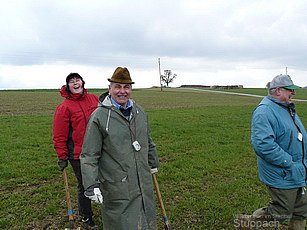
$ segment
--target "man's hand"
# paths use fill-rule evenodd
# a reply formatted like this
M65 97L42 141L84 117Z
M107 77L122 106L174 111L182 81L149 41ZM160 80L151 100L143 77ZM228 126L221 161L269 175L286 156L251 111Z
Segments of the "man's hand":
M59 159L58 164L60 170L63 171L65 167L66 168L68 165L68 164L67 160L65 160Z
M158 169L156 168L151 168L150 170L151 174L154 174L158 172Z
M84 195L90 199L98 203L103 203L103 197L99 188L99 187L90 186L90 187L85 190Z

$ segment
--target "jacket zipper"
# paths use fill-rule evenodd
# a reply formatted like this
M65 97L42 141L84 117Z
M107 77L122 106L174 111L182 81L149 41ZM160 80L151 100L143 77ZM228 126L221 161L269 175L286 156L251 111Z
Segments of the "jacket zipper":
M304 141L302 138L301 142L302 146L302 164L304 165L305 169L305 184L307 181L307 167L304 161L305 157L305 150L304 145ZM300 129L296 123L295 122L295 112L294 112L290 109L288 109L291 117L296 128L299 133L301 133Z

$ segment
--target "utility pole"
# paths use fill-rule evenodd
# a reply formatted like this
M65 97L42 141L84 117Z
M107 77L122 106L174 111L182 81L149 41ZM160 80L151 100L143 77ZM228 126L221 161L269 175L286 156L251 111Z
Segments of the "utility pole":
M287 70L287 66L286 69L286 75L288 75Z
M160 86L162 92L162 84L161 73L160 62L160 58L158 58L159 72Z

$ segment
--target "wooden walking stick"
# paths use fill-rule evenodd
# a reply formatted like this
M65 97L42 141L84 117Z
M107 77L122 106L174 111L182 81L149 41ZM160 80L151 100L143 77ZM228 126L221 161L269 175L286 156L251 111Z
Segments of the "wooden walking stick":
M68 182L66 169L64 167L63 172L63 176L65 188L66 196L66 198L68 209L67 211L69 220L70 227L69 228L65 228L65 230L73 230L75 229L80 230L80 227L76 228L75 227L75 218L74 218L72 206L70 196L69 187Z
M167 230L172 230L172 229L168 220L162 199L162 198L159 187L157 179L155 173L153 173L152 176L153 180L156 193L161 210L163 217L164 225L164 229Z

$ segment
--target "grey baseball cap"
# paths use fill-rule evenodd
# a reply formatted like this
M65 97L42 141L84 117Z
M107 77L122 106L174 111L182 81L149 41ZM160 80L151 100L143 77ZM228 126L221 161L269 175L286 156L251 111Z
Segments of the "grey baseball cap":
M302 88L298 86L293 84L293 82L290 77L291 76L287 75L280 74L273 78L273 80L267 84L267 87L270 89L275 88L279 88L294 89Z

